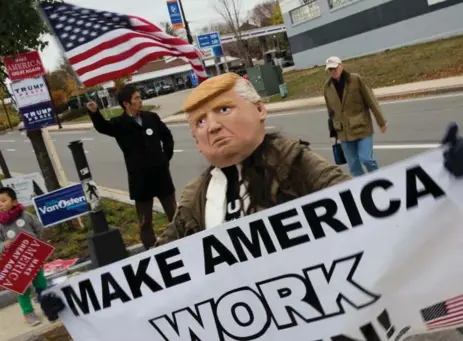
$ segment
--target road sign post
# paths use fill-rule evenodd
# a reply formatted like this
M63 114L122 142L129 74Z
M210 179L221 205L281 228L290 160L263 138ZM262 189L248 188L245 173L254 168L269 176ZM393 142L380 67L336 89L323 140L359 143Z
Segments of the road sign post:
M0 149L0 168L2 171L4 177L7 178L11 178L11 174L8 167L2 152Z
M179 2L176 0L168 0L167 3L168 10L170 18L172 28L175 30L179 29L183 29L185 28Z
M201 34L196 37L199 49L204 50L211 50L211 54L214 58L214 63L216 67L217 73L219 74L221 73L220 69L218 65L218 60L220 63L220 59L223 55L223 49L219 32L208 32L210 33ZM225 64L225 70L228 71L228 66L229 65ZM225 61L226 63L226 58Z
M101 267L128 257L128 253L125 246L119 229L109 227L103 210L99 193L96 184L93 180L84 151L82 142L79 140L70 142L69 147L72 153L77 172L85 194L86 199L91 211L90 216L93 232L89 237L89 254L94 268Z

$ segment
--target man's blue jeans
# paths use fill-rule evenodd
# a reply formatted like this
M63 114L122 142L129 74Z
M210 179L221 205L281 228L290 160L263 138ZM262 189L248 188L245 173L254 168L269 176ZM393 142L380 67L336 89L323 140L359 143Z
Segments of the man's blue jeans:
M353 177L364 175L364 171L362 167L362 163L364 165L368 172L371 172L378 169L379 167L374 155L373 148L373 140L372 135L359 140L354 141L350 141L340 142L351 173Z

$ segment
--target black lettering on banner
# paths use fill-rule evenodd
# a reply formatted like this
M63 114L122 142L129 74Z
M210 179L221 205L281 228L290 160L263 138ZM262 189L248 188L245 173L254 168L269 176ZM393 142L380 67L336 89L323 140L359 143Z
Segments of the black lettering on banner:
M276 328L281 329L294 327L302 323L308 323L344 314L346 303L358 310L375 303L381 297L370 292L354 280L355 273L364 254L360 253L337 260L327 269L323 263L303 270L303 275L290 273L256 283L258 291L248 287L241 287L225 293L216 301L212 300L204 301L195 305L195 313L191 308L187 307L168 315L163 315L149 321L163 339L168 341L185 340L199 341L220 340L229 338L242 341L259 339L268 331L273 322Z
M142 284L144 284L153 292L155 292L163 290L163 287L147 274L147 270L152 257L148 257L139 261L136 271L136 273L130 264L122 267L125 277L130 288L133 298L135 299L139 298L143 295L141 289Z
M149 320L150 324L152 325L165 341L182 341L186 340L199 341L222 340L220 330L216 316L214 313L213 300L208 300L195 305L194 311L188 307L174 312L172 320L167 314L153 319Z
M124 303L131 301L131 299L124 291L121 286L120 286L109 272L101 274L101 278L102 292L103 310L104 309L111 307L111 301L119 299ZM111 289L114 291L111 293Z
M311 282L314 288L325 294L319 297L325 317L329 317L344 314L345 310L343 304L347 303L358 310L364 308L373 304L379 300L380 296L367 290L354 280L354 276L362 258L363 252L341 259L335 260L328 271L324 265L319 265L303 270L307 280Z
M82 314L86 315L90 313L89 306L89 298L95 312L101 310L101 308L94 289L89 279L87 279L78 283L80 295L79 297L71 286L66 286L61 289L66 299L68 305L72 311L75 316L80 316L79 312L76 307L76 303L78 305L82 313Z
M350 222L352 227L355 227L363 225L363 221L358 208L357 207L356 203L351 191L349 190L340 193L340 197L344 206L345 210Z
M431 195L436 199L446 195L442 188L426 173L422 167L417 166L413 168L407 169L406 176L406 204L407 210L412 208L418 206L418 199L424 196ZM417 179L424 185L424 189L418 191L417 183Z
M238 261L230 250L219 240L214 235L210 235L202 239L203 246L204 262L205 274L207 275L215 272L215 267L222 263L226 263L230 266L237 263ZM216 257L212 254L214 249L218 254Z
M372 322L368 323L364 325L359 328L360 333L363 335L363 339L361 340L342 334L331 337L331 341L381 341L387 338L387 340L391 339L396 333L395 326L391 324L387 310L384 310L376 319L384 330L385 337L381 338L377 331ZM407 333L410 328L411 327L407 326L400 331L394 340L397 341Z
M410 326L407 326L405 327L401 330L400 331L396 337L395 337L394 341L398 341L402 339L401 338L407 334L411 328Z
M387 310L384 310L377 318L378 321L381 325L386 331L386 336L387 334L388 339L392 337L394 335L395 331L395 326L391 324L390 318L388 313Z
M240 227L231 228L227 231L228 233L237 255L240 262L244 262L248 260L248 258L244 250L244 247L250 252L253 258L259 258L263 256L260 242L261 240L268 254L276 252L276 249L271 238L268 230L262 220L257 220L250 223L250 226L249 230L251 235L249 239Z
M322 221L329 226L338 233L343 232L348 230L348 228L342 221L338 220L335 216L338 210L337 204L334 200L330 199L322 199L302 206L302 209L313 234L316 240L322 238L326 236L322 226ZM316 211L316 210L321 208L325 208L325 213L319 216Z
M292 327L297 325L296 317L298 317L307 323L319 320L325 317L315 290L310 281L306 281L304 277L293 274L291 274L264 281L256 284L261 295L264 297L269 309L273 321L279 330Z
M283 220L297 216L299 215L295 208L270 216L268 218L275 234L279 242L280 246L283 250L289 248L305 243L310 242L310 237L306 234L301 235L290 238L289 233L299 229L303 229L302 225L299 221L292 223L288 224L284 224Z
M293 275L282 276L262 282L257 283L258 289L264 298L271 311L275 325L280 329L295 327L298 323L295 317L298 317L307 323L343 314L344 310L341 304L343 300L358 310L376 302L380 296L371 293L353 281L353 277L363 254L361 254L334 261L331 267L328 271L323 264L308 268L304 270L305 277ZM321 296L317 295L317 290L325 294Z
M389 180L380 179L369 183L363 187L360 196L363 207L368 214L375 218L385 218L393 215L400 210L401 202L399 199L394 200L390 200L388 208L382 210L377 207L373 199L373 191L378 188L386 190L394 186Z
M176 247L174 248L155 255L155 258L164 281L165 287L167 288L181 284L187 282L191 280L189 273L184 273L173 278L172 271L182 269L184 265L183 261L180 259L171 263L167 263L167 259L180 255L180 250Z
M267 309L261 297L255 291L248 287L242 287L229 292L220 297L216 304L216 315L219 319L220 324L224 333L236 340L255 340L262 336L268 328L271 322Z
M331 341L381 341L381 340L375 330L375 329L371 323L366 324L360 327L360 331L365 339L360 340L352 338L348 336L342 334L331 337Z

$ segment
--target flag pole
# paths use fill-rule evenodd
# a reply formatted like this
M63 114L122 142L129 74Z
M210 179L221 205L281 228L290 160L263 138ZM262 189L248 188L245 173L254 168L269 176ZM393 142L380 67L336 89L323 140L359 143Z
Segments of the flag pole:
M65 60L67 60L71 67L72 76L73 76L79 88L83 89L86 97L88 101L93 101L89 94L88 93L83 83L82 83L72 67L72 65L69 61L65 54L65 50L61 42L57 37L57 35L47 17L38 3L36 3L35 7L40 17L45 24L49 29L54 37L61 51L61 53ZM79 96L78 92L76 96Z

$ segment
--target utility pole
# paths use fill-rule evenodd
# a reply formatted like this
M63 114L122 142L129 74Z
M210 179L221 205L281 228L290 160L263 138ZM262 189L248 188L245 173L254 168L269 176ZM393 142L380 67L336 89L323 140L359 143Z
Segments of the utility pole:
M0 167L5 178L10 178L12 177L10 172L3 155L2 151L0 149Z
M10 119L8 108L5 103L4 100L3 95L1 99L1 100L3 108L9 124L10 130L13 131L13 127Z
M183 7L182 2L181 0L178 0L178 2L184 22L186 32L188 41L191 44L193 44L193 37L192 37L189 25L187 19L186 19Z

